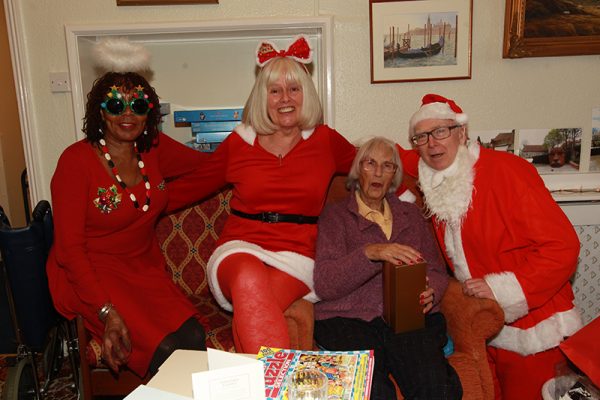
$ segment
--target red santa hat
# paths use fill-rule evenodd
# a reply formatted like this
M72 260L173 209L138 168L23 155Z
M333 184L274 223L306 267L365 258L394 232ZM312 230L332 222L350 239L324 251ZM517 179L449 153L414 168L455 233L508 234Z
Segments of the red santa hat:
M409 135L414 134L414 127L419 121L430 119L450 119L455 121L459 124L463 125L468 122L468 117L456 103L452 100L436 94L427 94L422 99L422 104L420 108L411 118L409 122Z

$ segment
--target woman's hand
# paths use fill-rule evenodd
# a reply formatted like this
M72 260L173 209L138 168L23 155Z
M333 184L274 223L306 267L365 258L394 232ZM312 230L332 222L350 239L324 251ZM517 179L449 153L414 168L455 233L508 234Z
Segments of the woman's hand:
M468 279L463 282L463 292L467 295L479 298L486 298L494 300L496 299L493 292L487 283L484 279Z
M419 297L420 303L423 307L423 313L426 314L432 310L435 297L435 294L434 289L428 286L429 279L426 277L427 286L425 291L422 292Z
M102 343L102 357L104 361L113 371L118 372L120 366L126 364L131 351L131 345L127 326L117 311L114 308L109 311L105 321L105 328Z
M424 261L420 253L416 250L409 246L395 243L382 243L380 244L370 244L365 246L364 251L366 256L373 261L386 261L396 265L407 264L414 264Z

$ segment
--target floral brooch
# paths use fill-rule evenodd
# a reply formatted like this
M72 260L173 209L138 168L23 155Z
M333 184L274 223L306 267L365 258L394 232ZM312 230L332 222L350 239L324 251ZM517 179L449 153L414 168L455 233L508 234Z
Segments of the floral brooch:
M100 187L99 186L97 191L98 197L92 201L94 204L102 213L107 214L116 209L117 209L121 201L121 195L122 194L118 193L116 185L112 184L108 189Z

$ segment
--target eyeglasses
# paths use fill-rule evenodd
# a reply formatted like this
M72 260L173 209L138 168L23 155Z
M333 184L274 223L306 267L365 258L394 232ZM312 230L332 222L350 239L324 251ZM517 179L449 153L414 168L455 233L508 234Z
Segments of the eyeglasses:
M451 134L453 129L463 126L461 125L452 125L454 126L443 127L439 127L427 132L422 132L414 135L409 139L413 144L417 146L421 146L427 144L431 135L435 140L440 140L448 138Z
M101 105L102 109L103 109L110 114L116 116L122 115L128 106L135 115L142 116L148 114L151 108L155 105L148 100L148 96L143 91L143 87L139 86L135 88L136 90L132 96L133 98L129 101L125 101L123 93L118 91L117 87L113 86Z
M381 166L383 173L390 174L395 173L398 167L395 163L388 161L382 162L384 163L379 164L373 159L365 159L360 162L360 164L363 170L368 172L372 172L377 170L379 166Z

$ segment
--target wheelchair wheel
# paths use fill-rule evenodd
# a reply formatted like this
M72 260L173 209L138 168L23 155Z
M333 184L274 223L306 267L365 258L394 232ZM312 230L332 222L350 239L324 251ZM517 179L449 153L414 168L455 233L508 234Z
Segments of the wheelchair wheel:
M34 375L34 368L31 359L27 358L20 360L17 365L8 369L7 377L2 394L2 400L35 400L39 399L39 392L37 388L37 381Z

